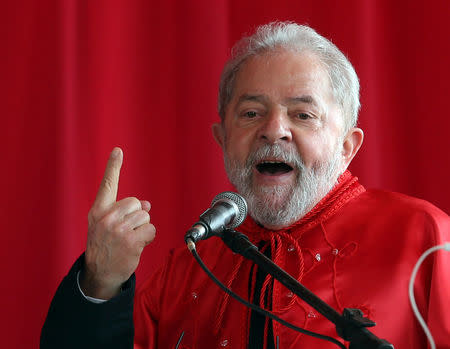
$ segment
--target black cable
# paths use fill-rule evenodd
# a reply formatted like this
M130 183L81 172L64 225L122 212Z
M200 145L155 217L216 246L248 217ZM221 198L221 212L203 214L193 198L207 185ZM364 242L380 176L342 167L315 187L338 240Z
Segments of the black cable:
M331 337L303 329L296 326L278 317L270 312L265 310L254 304L249 303L231 290L229 289L217 279L203 262L197 252L194 243L190 244L188 240L188 248L200 266L211 279L225 292L235 299L251 309L258 312L263 315L268 317L291 329L304 334L317 338L331 342L343 349L347 349L342 343Z

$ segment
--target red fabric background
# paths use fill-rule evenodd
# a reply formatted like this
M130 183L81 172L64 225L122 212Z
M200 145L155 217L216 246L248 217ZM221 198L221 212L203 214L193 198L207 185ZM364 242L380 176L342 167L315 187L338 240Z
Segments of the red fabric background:
M360 125L365 131L365 144L350 168L366 186L385 188L426 199L448 212L450 208L448 182L450 170L449 147L448 83L450 79L450 1L442 0L427 4L417 1L314 1L225 0L159 1L17 0L0 4L0 61L2 141L1 278L2 348L37 348L40 330L51 298L59 282L77 256L83 251L86 237L86 216L97 190L109 152L116 144L123 148L125 156L120 185L119 197L132 195L152 201L152 219L158 230L157 240L145 250L137 276L140 283L164 257L170 247L181 246L184 233L216 194L230 188L223 170L221 153L210 134L211 123L217 120L216 99L219 74L233 42L259 24L278 19L307 23L332 40L350 57L361 79L362 108Z

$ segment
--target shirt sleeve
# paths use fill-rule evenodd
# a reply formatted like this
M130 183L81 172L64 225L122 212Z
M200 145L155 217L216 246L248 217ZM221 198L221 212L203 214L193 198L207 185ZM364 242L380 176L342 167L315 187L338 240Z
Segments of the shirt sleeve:
M81 288L79 281L80 271L81 273L80 269L77 273L77 284L79 291L85 299L91 302L96 304L100 304L105 302L108 300L96 298L85 295Z

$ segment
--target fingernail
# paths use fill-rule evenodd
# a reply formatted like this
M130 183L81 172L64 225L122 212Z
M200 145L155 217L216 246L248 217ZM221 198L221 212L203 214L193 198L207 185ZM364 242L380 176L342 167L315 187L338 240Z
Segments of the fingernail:
M142 206L144 210L149 211L151 207L151 205L149 201L145 200L142 201ZM144 205L146 206L144 209Z
M120 156L120 148L116 147L115 147L112 152L111 155L114 158L116 158Z

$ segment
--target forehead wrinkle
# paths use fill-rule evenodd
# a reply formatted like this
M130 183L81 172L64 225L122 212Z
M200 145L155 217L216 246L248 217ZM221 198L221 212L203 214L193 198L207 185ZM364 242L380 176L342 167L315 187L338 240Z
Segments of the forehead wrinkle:
M267 102L267 97L263 95L256 95L244 93L239 98L237 104L241 103L245 101L253 101L263 103Z
M318 104L314 98L310 95L301 95L303 96L295 97L289 97L284 99L284 103L288 105L297 104L302 104L300 103L309 104L314 106L318 106Z

